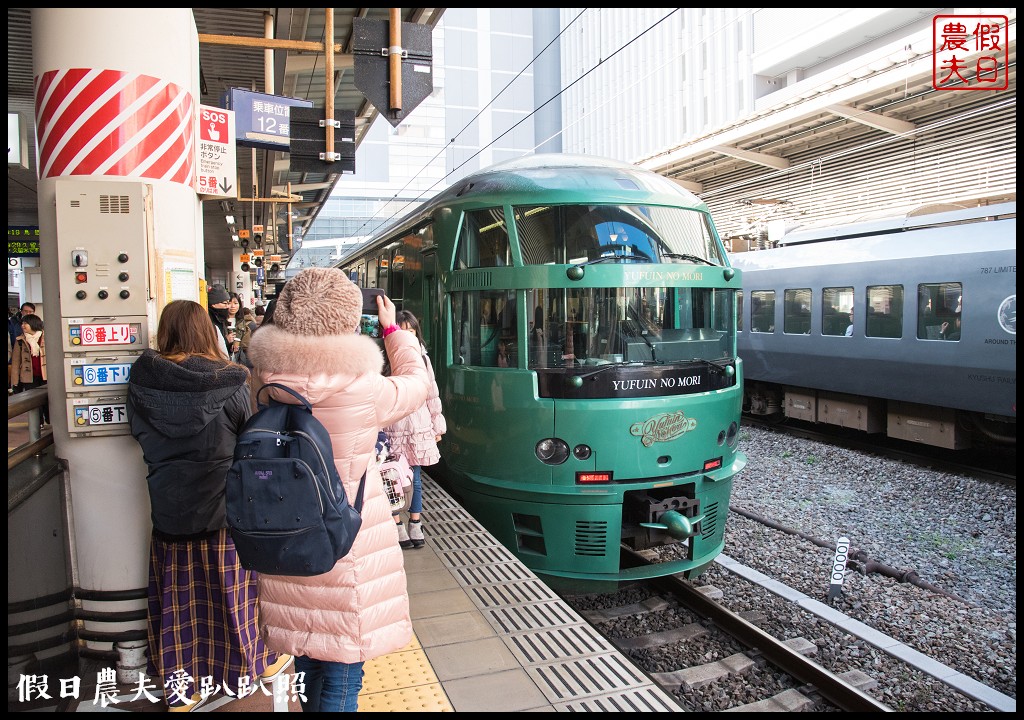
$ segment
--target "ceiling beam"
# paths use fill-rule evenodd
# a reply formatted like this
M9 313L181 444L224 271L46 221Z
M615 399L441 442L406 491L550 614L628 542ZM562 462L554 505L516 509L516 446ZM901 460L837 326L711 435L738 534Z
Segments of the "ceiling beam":
M790 165L789 161L779 157L764 153L745 150L729 146L718 145L708 149L715 152L738 159L764 166L777 169L788 169Z
M703 185L700 183L684 180L677 178L668 178L670 179L684 189L690 192L697 194L701 193L703 189Z
M877 129L897 135L914 131L918 128L916 124L894 118L881 115L872 111L860 110L851 106L839 104L826 105L825 110L834 114Z
M198 37L200 44L220 45L240 47L262 48L266 49L317 52L324 52L326 44L322 42L250 37L227 35L219 35L200 33ZM341 44L333 43L335 54L341 53L342 49Z

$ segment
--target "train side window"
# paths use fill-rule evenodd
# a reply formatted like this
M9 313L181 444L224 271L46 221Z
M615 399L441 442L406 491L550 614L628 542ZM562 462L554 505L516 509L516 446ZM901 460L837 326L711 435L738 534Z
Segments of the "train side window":
M959 314L958 306L962 297L962 284L958 282L946 282L944 283L927 283L918 285L917 334L918 339L937 340L948 338L949 329L955 325L955 319ZM943 323L947 323L946 335L942 330Z
M517 323L515 293L511 290L452 292L453 332L452 344L455 356L455 364L470 365L484 367L517 367L516 340Z
M867 287L867 302L865 324L865 333L866 337L897 338L903 337L903 307L904 291L902 285L881 285Z
M739 290L736 294L737 310L737 331L744 331L744 321L743 314L744 310L743 295L743 291Z
M811 325L811 288L802 288L798 289L784 289L784 318L783 333L788 334L809 334Z
M775 290L760 290L751 292L751 332L760 333L772 333L775 329Z
M822 322L821 331L823 336L844 336L848 327L852 325L852 311L854 303L854 292L852 287L828 287L822 289Z
M461 227L455 261L455 269L508 266L512 264L508 232L503 208L497 207L467 212Z

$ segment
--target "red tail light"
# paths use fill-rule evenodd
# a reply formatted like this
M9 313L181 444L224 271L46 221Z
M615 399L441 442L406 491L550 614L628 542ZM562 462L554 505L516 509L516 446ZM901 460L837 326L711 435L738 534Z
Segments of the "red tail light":
M593 472L576 472L576 480L577 484L585 484L608 483L612 481L612 473L609 471L597 471Z
M704 471L708 471L722 468L723 462L721 457L717 458L705 461L703 468Z

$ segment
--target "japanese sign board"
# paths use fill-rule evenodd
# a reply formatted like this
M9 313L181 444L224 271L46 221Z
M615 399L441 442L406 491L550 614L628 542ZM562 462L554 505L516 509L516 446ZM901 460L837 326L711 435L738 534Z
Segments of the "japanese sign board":
M39 226L8 226L8 257L39 257Z
M234 141L235 129L235 115L232 111L200 104L199 108L196 168L196 193L208 199L223 198L237 198L237 170L236 149Z
M1006 90L1009 84L1008 30L1009 22L1006 15L937 15L933 17L933 75L932 82L934 90Z
M288 152L290 145L290 108L295 107L312 107L312 102L295 98L258 93L236 88L229 88L224 101L225 107L234 111L237 121L237 130L236 143L240 146Z

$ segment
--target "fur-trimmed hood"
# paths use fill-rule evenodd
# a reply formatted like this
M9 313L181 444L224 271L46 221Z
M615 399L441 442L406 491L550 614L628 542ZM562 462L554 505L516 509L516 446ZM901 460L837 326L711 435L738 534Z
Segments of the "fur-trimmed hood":
M356 376L368 373L381 373L384 363L384 357L377 343L369 337L355 334L320 336L300 335L289 332L275 324L261 327L252 336L248 351L249 358L253 365L266 372L305 375L337 375Z

